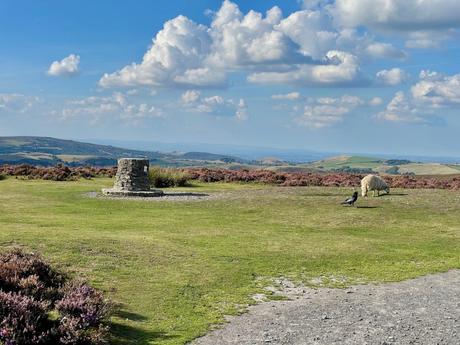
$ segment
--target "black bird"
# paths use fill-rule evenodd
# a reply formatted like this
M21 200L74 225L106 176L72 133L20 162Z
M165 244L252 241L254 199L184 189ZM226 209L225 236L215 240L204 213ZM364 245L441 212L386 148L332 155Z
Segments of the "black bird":
M352 196L352 197L347 198L346 200L341 203L342 204L347 204L351 206L354 206L354 203L357 201L358 197L358 192L354 192Z

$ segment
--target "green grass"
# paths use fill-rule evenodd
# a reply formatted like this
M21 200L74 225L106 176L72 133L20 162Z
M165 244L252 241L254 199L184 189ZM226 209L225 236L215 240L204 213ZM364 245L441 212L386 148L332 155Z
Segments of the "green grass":
M347 166L353 168L368 168L376 170L382 165L382 161L376 158L355 156L340 156L338 157L333 157L323 160L315 162L311 165L314 167L318 167L320 166L324 169L328 170L335 169Z
M447 175L458 174L458 170L453 167L447 165L435 163L409 163L411 164L401 165L399 170L401 174L402 173L411 172L417 175Z
M371 169L375 172L382 173L386 173L391 166L385 164L385 160L371 157L351 156L339 156L337 157L333 157L315 162L309 165L312 168L320 168L326 170L332 170L347 167L358 169ZM399 173L413 173L416 175L448 175L457 174L460 169L460 166L454 165L449 165L438 163L410 163L408 164L395 165L399 168Z
M0 182L0 246L4 249L18 245L41 252L55 264L75 274L83 275L96 286L105 290L121 306L113 319L114 344L182 344L204 333L216 323L223 321L223 315L239 313L247 303L251 303L251 295L262 291L272 278L281 276L312 285L345 286L356 283L398 281L426 274L460 267L460 194L456 191L434 190L392 190L393 195L359 201L360 208L341 207L338 203L351 192L351 188L286 188L256 185L232 184L205 184L183 189L198 192L219 193L223 198L198 202L153 202L93 199L85 197L83 193L110 186L113 182L108 179L72 182L27 181L9 178Z

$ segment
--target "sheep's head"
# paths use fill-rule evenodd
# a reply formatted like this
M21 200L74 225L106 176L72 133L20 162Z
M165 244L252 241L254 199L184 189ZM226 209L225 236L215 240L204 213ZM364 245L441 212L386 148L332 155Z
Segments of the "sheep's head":
M390 194L390 189L391 188L387 187L386 186L385 191L387 194Z

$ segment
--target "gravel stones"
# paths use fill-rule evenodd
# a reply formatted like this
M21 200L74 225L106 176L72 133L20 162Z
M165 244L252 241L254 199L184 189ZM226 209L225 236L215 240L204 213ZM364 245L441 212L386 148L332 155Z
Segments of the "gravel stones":
M336 289L286 288L283 292L291 301L266 302L250 307L246 314L229 318L229 323L203 337L196 340L192 345L237 345L281 344L292 345L340 345L372 344L381 345L426 345L430 344L447 345L458 345L460 337L460 270L453 270L446 273L432 275L396 283L377 285L360 285L345 289Z

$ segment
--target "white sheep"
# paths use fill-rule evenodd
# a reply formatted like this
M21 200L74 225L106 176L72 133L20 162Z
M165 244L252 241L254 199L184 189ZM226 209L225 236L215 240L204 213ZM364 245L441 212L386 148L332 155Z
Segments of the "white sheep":
M390 189L387 183L380 177L379 176L370 174L370 175L365 176L361 181L361 186L362 196L367 198L367 194L369 191L373 191L373 196L375 196L375 191L377 191L377 196L381 190L383 190L388 194L390 193Z

